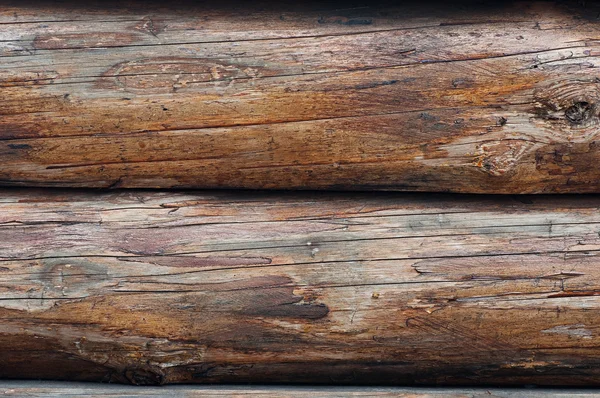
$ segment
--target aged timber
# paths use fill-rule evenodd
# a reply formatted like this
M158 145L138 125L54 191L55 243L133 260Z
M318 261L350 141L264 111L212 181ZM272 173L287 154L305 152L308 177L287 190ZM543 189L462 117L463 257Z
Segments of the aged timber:
M260 398L311 398L315 397L334 398L360 397L365 398L536 398L597 398L600 394L598 389L587 390L581 389L528 389L450 388L343 387L255 386L207 386L195 385L160 387L147 387L143 388L110 384L36 381L0 381L0 394L5 397L21 397L62 398L66 396L107 397L105 396L131 398L138 397L161 397L168 396L176 398L232 397L249 396Z
M104 192L4 190L0 202L0 377L110 381L137 384L241 382L277 382L354 384L392 384L597 385L600 381L600 197L452 197L429 194L382 194L375 197L353 194L172 193L130 190Z
M598 68L600 49L600 9L591 2L410 2L399 5L351 2L209 2L125 2L119 8L105 1L49 2L6 1L0 11L0 185L111 187L297 188L405 190L503 193L600 192L600 117L600 84Z

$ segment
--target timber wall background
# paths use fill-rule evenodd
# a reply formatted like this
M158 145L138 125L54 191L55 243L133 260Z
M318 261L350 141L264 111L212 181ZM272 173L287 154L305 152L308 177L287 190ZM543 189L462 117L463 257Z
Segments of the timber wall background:
M218 2L7 2L0 5L0 377L96 381L147 385L173 383L280 383L382 385L596 386L599 380L600 188L598 161L600 7L578 2L422 2L418 3ZM361 191L425 191L429 193L355 192ZM523 193L571 193L580 195L527 195ZM240 190L194 190L190 188L235 188ZM315 190L322 192L286 192L281 189Z

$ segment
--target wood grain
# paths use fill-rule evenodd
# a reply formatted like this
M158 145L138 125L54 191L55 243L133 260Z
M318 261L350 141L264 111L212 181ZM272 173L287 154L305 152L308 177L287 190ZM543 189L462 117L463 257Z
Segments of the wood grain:
M556 389L515 389L447 388L338 387L261 386L188 386L146 387L142 388L136 387L104 384L24 381L0 382L0 393L9 397L41 397L46 398L71 396L102 397L152 397L157 396L161 397L166 395L177 398L216 396L223 397L248 397L307 398L316 396L330 398L363 397L431 398L515 398L519 397L542 398L598 398L598 390Z
M83 192L75 190L4 190L0 196L0 377L106 381L137 384L255 382L347 384L536 385L591 386L600 382L600 275L598 270L600 241L600 196L543 196L495 197L381 193L375 197L364 194L203 193L135 191Z
M0 185L168 188L172 187L408 190L490 193L600 192L600 171L594 166L600 157L597 138L600 107L598 64L600 24L596 18L600 9L590 2L407 2L401 5L371 2L219 2L95 2L4 2L0 14Z

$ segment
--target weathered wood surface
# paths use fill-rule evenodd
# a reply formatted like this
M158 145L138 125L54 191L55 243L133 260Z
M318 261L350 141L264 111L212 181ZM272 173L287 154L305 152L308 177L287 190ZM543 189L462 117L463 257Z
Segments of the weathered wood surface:
M263 386L188 386L150 387L143 388L128 386L102 384L63 382L13 381L0 382L0 395L11 397L70 397L74 396L97 397L141 397L167 396L175 398L224 396L229 397L249 397L303 398L322 397L330 398L363 397L435 398L518 398L522 397L533 398L595 398L600 396L599 390L553 389L524 389L430 388L334 387Z
M377 196L333 194L254 194L123 191L99 192L4 190L0 198L0 377L96 380L141 384L239 382L264 382L390 384L598 385L600 381L600 256L600 197L451 197L428 194L381 194Z
M406 2L402 5L352 2L337 3L321 2L204 2L200 5L177 2L127 2L117 7L105 1L49 2L4 2L0 11L0 184L13 185L104 187L184 187L366 189L503 193L600 192L600 151L597 139L600 93L598 67L600 28L598 7L591 2Z

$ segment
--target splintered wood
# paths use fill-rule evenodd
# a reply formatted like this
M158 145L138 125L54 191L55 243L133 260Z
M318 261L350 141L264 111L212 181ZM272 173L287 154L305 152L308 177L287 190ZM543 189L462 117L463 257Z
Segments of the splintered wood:
M596 385L600 379L600 278L598 263L600 213L598 197L491 197L382 194L377 196L338 194L254 194L123 191L104 192L5 190L0 197L0 377L111 381L137 384L243 382L366 384L397 384Z
M600 169L588 166L600 162L597 137L600 107L598 6L584 2L523 2L487 5L483 2L406 2L402 5L306 2L300 4L252 2L149 2L114 5L100 1L54 2L4 2L0 14L0 185L103 187L289 188L405 190L495 193L600 192Z

